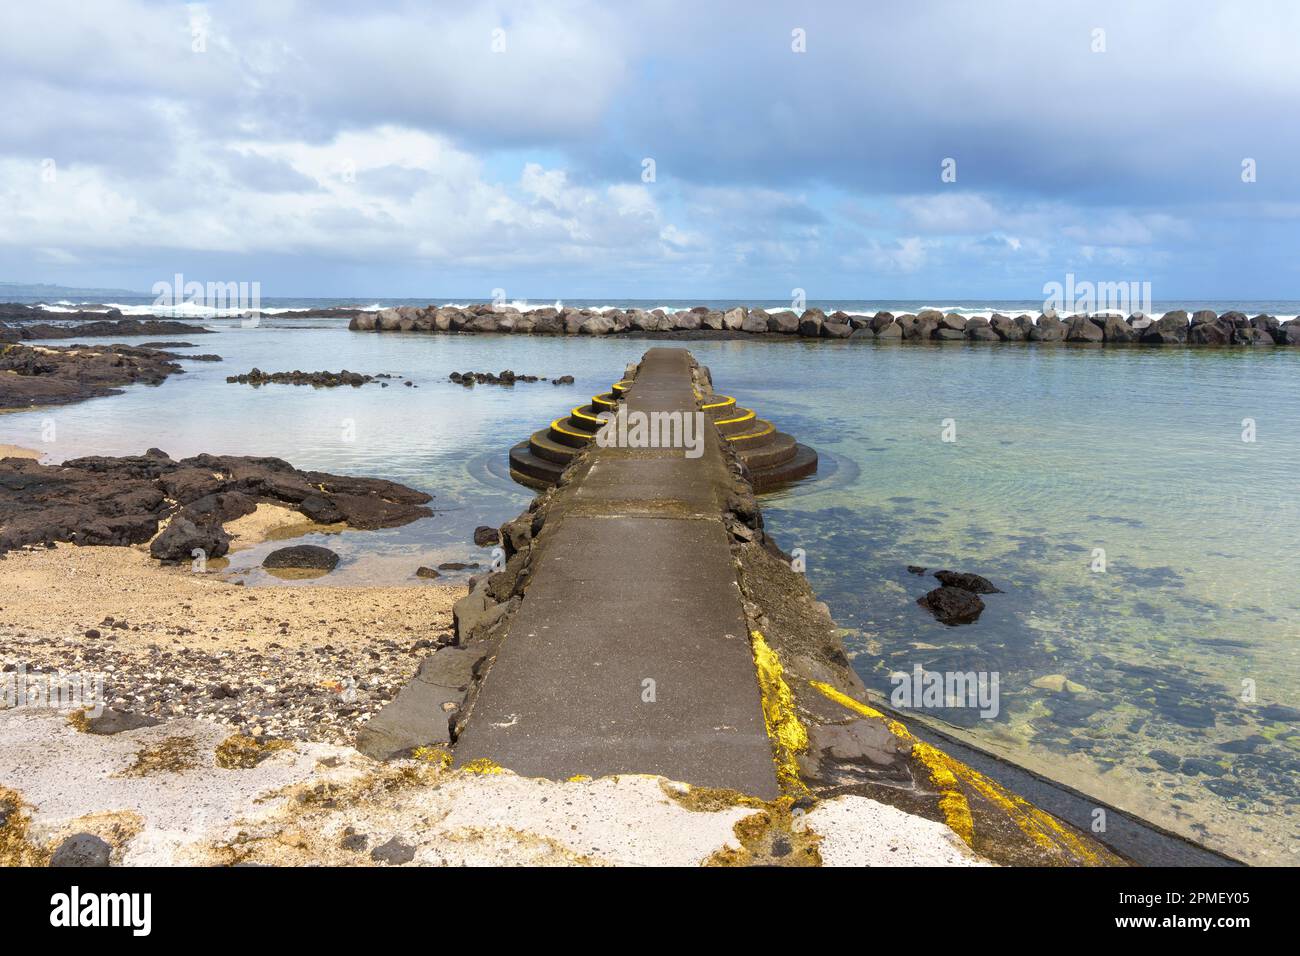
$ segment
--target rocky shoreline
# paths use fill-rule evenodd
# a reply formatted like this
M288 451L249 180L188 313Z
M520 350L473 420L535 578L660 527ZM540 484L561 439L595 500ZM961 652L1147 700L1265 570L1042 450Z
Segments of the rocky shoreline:
M268 373L254 367L250 372L226 377L227 383L249 384L257 388L266 384L286 384L298 386L308 385L317 388L330 388L344 386L358 387L382 379L389 379L394 377L383 373L373 376L344 369L338 372L323 371L311 372L294 371Z
M148 319L123 319L115 321L87 321L72 325L54 325L44 322L9 326L0 321L0 343L53 339L69 339L173 335L212 334L209 330L193 324L170 320Z
M185 355L158 349L119 345L97 346L32 346L9 344L0 346L0 410L70 404L93 398L119 394L124 386L134 384L159 385L171 375L184 373L179 361L220 361L220 357L212 355Z
M507 369L499 373L470 371L466 372L453 371L448 377L449 381L469 388L477 384L489 384L511 386L520 382L525 383L548 382L554 385L573 384L575 380L573 375L564 375L552 378L515 372Z
M291 508L312 522L368 529L396 527L432 514L429 495L384 479L348 477L298 469L278 458L201 455L177 461L155 448L142 455L113 458L94 456L70 460L58 466L41 465L29 459L0 459L0 553L30 545L49 547L56 543L121 546L149 543L151 555L164 563L190 562L196 548L209 559L225 555L231 540L223 524L253 513L262 502Z
M1300 346L1300 317L1283 322L1268 314L1249 317L1243 312L1171 311L1157 318L1136 313L1128 316L1110 313L1061 317L1053 313L969 317L933 310L897 315L886 311L867 316L815 309L770 311L742 306L723 311L700 306L677 312L610 309L602 310L547 307L524 311L514 307L483 304L466 307L402 307L355 315L348 324L352 331L560 335L625 335L644 338L726 338L872 340L887 342L1063 343L1087 345L1197 346Z

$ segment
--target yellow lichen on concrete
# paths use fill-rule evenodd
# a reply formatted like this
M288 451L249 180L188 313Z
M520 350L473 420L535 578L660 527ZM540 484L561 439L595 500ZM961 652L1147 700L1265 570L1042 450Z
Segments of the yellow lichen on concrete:
M121 777L146 776L158 773L175 773L191 769L198 765L198 757L197 744L193 737L182 735L172 735L155 744L145 746L138 751L131 766L122 771Z
M699 786L677 783L662 782L660 787L666 795L684 808L693 812L709 813L741 806L761 809L767 806L767 802L734 789Z
M974 821L968 800L962 790L963 784L1002 812L1038 847L1051 853L1085 865L1105 865L1121 862L1117 856L1095 849L1055 818L935 747L918 740L898 720L886 720L891 733L911 744L911 752L929 771L932 781L940 791L939 806L949 826L969 845L973 845ZM884 718L884 714L842 693L824 682L812 681L811 685L828 698L863 716Z
M448 769L451 765L454 757L448 750L438 747L422 746L412 750L411 757L416 760L432 765L441 769Z
M239 734L234 734L224 740L215 748L214 757L216 765L223 769L251 769L275 752L291 748L292 742L285 740L268 740L262 741Z
M913 739L911 753L926 766L933 784L940 792L939 807L947 824L968 846L973 845L974 833L974 820L968 802L960 787L957 776L949 765L949 758L934 748Z
M733 832L740 845L740 849L729 847L717 851L705 862L704 866L755 866L815 867L823 865L818 845L823 837L809 828L795 829L793 807L796 800L788 795L762 805L757 811L742 818L733 825Z
M933 784L940 792L939 807L948 826L968 845L972 845L974 836L974 823L968 802L946 755L914 738L899 721L886 720L888 728L893 734L911 745L911 752L926 768ZM825 682L811 681L811 685L828 698L865 717L885 719L884 714L837 690Z
M667 796L682 807L693 812L714 813L739 807L751 808L756 812L745 815L733 825L733 832L740 846L719 848L703 864L707 866L739 866L762 865L793 866L821 866L821 859L817 847L822 837L806 828L798 830L794 828L796 798L787 794L768 802L734 789L697 786L661 780L660 787Z
M969 846L975 838L975 819L971 815L971 809L952 769L948 764L948 755L914 738L900 722L886 720L890 733L911 745L911 754L925 766L931 781L939 791L939 808L950 828ZM866 717L885 719L884 714L841 692L821 680L811 680L810 684L836 703Z
M762 709L767 732L773 748L777 779L784 791L803 795L809 791L800 777L797 756L807 750L808 744L807 732L798 716L793 694L783 676L783 668L776 652L768 645L760 631L752 630L751 641L760 692Z
M25 866L30 867L44 866L48 864L49 852L42 846L30 840L29 831L31 819L25 804L17 791L0 786L0 866L7 867Z
M480 775L492 775L501 774L507 772L504 768L487 758L479 758L463 765L460 769L466 773Z

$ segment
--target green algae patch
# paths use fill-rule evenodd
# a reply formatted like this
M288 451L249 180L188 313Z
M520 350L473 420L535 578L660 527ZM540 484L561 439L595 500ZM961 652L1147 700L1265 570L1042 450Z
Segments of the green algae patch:
M165 773L178 773L195 768L199 764L197 744L193 737L185 735L172 735L155 744L145 746L138 751L132 764L120 773L122 777L142 777Z
M215 762L219 768L232 770L253 768L276 752L292 748L292 742L285 740L260 740L242 735L236 734L228 737L217 746L214 753Z
M0 786L0 867L42 867L48 865L49 851L31 840L29 834L31 818L26 805L17 791Z

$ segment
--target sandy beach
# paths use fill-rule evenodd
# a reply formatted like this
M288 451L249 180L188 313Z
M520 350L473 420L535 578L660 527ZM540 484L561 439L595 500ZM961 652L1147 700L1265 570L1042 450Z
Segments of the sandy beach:
M108 705L155 717L200 716L261 734L350 744L357 727L393 695L431 648L450 638L451 606L464 588L430 585L418 588L340 587L327 586L247 588L221 580L218 573L198 574L185 567L160 567L143 548L60 546L9 553L0 565L0 655L7 667L104 672ZM252 542L251 525L275 528L282 517L269 510L243 519L242 540Z
M23 458L33 460L40 460L43 453L36 450L18 446L11 444L0 444L0 459L10 457Z

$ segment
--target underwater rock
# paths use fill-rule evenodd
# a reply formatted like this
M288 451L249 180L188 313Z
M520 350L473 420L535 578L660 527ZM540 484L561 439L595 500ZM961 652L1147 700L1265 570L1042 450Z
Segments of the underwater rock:
M978 619L985 606L977 594L967 590L946 585L934 589L916 601L919 605L931 611L940 622L950 626L971 623Z
M979 594L996 593L1004 593L987 579L977 574L940 570L934 575L942 584Z
M1063 674L1053 674L1041 677L1031 682L1031 686L1057 693L1081 694L1087 691L1086 687L1071 680Z

